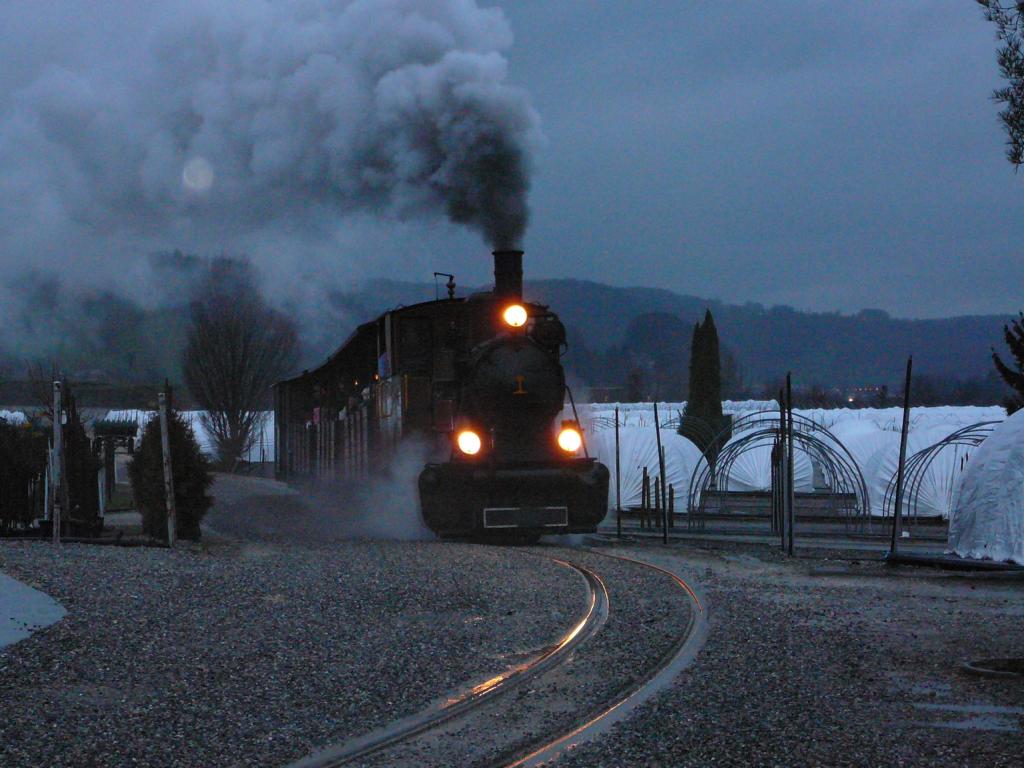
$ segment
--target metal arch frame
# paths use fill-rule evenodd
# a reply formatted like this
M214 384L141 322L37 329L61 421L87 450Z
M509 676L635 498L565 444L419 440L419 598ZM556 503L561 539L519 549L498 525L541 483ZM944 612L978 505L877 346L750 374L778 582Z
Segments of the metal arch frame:
M688 440L704 452L704 446L714 445L716 440L724 433L725 428L716 432L713 426L701 417L689 415L677 410L676 416L665 420L660 425L660 429L670 429Z
M827 428L800 414L793 414L793 438L805 452L816 458L826 475L826 480L833 491L853 493L856 501L852 514L844 515L844 519L857 518L862 522L870 518L870 500L867 486L859 465L844 444ZM716 439L723 438L726 428L743 436L726 444L719 453L713 467L706 453L702 454L705 460L694 468L688 489L687 506L689 516L703 509L705 492L723 476L727 482L732 465L740 455L753 448L776 441L780 427L780 418L776 410L764 410L750 413L735 419L730 426L721 430Z
M856 463L844 457L823 439L811 434L794 431L793 440L822 467L827 485L837 493L852 493L856 501L850 514L844 514L848 518L866 517L868 494L866 484ZM706 462L695 470L691 478L688 500L690 510L703 508L704 492L714 484L722 481L727 486L732 466L739 456L756 447L775 442L778 435L778 428L763 428L758 430L748 431L740 438L731 442L719 453L714 478L710 465ZM850 510L844 504L841 510Z
M963 446L974 448L981 444L1001 421L985 421L969 425L956 430L946 437L914 453L905 464L904 503L902 517L912 517L917 522L920 493L929 467L944 449L951 446ZM883 498L882 513L887 517L894 514L897 470L888 481Z
M615 426L615 420L614 416L602 416L589 419L587 423L591 431L595 432L616 427ZM624 426L620 421L619 425L620 427Z

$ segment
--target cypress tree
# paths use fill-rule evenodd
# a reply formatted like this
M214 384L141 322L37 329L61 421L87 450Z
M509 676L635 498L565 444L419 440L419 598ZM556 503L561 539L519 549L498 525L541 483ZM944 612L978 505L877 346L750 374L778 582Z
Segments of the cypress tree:
M703 323L695 324L692 340L690 366L690 387L686 410L686 416L699 418L709 426L712 433L718 433L725 425L721 400L721 378L720 345L716 327L711 312L707 309ZM702 450L707 450L711 445L701 445Z
M703 391L703 383L701 377L705 367L698 362L701 354L703 337L701 331L701 323L697 322L694 326L691 341L691 346L689 370L689 379L686 411L686 415L697 416L695 404L700 398Z
M1004 326L1004 338L1013 358L1015 367L1005 364L993 348L992 353L993 361L997 371L1009 387L1013 390L1013 394L1006 402L1007 413L1012 413L1024 407L1024 312L1020 312L1018 319L1008 325Z

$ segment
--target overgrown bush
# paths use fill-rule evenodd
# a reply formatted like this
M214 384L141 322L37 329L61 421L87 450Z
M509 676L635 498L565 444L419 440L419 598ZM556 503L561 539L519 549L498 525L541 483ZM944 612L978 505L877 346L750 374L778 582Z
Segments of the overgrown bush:
M96 519L99 513L99 492L97 480L97 474L103 463L94 452L92 444L80 419L76 409L70 409L63 432L68 490L72 510L71 518L82 521L88 524Z
M0 418L0 530L11 530L27 527L35 517L42 514L42 484L48 446L45 432L37 424L12 425Z
M213 502L207 493L213 481L207 458L201 453L192 429L177 412L171 412L169 420L169 432L177 518L176 530L179 538L196 540L200 539L200 522ZM136 505L142 515L144 532L152 537L165 540L167 536L166 500L164 486L160 423L159 417L153 417L145 427L140 445L129 467L129 474Z

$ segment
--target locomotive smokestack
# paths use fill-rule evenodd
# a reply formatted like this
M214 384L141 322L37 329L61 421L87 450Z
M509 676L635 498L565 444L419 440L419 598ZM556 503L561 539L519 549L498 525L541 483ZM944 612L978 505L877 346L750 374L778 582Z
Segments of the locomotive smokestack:
M493 252L494 261L495 295L503 297L521 299L522 295L522 264L523 250L497 250Z

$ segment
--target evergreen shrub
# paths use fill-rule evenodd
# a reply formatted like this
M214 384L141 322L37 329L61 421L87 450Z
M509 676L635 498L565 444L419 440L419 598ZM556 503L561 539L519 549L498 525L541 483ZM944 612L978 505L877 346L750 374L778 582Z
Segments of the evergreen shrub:
M207 458L202 454L192 429L176 411L169 414L169 433L177 519L176 531L178 538L196 540L200 539L200 522L213 502L207 492L213 481ZM142 516L144 532L153 538L167 540L166 498L164 490L163 461L159 417L153 417L145 427L140 445L129 467L129 474L136 506Z

